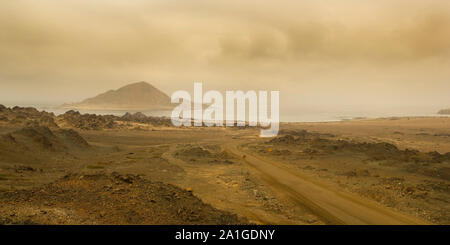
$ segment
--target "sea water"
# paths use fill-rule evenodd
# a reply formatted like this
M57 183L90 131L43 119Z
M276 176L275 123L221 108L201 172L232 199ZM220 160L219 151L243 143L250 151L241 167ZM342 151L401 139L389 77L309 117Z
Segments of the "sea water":
M317 122L338 121L367 118L367 119L374 118L407 117L449 117L449 115L440 115L436 112L445 107L431 106L415 106L381 107L363 107L356 109L350 106L344 107L309 106L308 106L301 106L286 108L280 107L280 122ZM132 113L141 112L148 116L163 117L170 117L172 110L150 110L146 111L138 110L76 110L83 114L85 113L103 115L110 115L121 116L128 112ZM20 106L23 107L34 107L39 110L44 110L48 112L52 112L57 115L63 114L70 109L61 109L58 105L47 103L4 103L2 104L8 107Z

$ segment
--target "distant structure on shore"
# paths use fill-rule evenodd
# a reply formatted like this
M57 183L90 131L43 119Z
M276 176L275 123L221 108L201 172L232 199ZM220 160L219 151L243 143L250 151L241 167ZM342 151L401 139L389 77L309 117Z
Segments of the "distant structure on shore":
M116 90L110 90L91 98L86 99L79 103L67 104L62 105L61 108L67 109L90 110L164 110L174 108L171 104L170 97L163 92L146 82L138 82L127 85Z
M443 109L439 111L438 110L438 114L445 115L450 115L450 108L448 109Z

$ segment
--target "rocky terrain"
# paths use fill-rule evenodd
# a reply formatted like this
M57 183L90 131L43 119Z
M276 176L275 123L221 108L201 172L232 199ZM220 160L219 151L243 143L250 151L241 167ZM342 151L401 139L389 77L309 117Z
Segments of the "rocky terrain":
M190 162L197 162L213 164L232 164L236 159L231 155L225 151L223 151L220 147L208 145L203 147L197 145L187 144L181 146L179 150L175 152L174 156L185 161Z
M280 136L273 138L258 138L259 130L255 128L199 127L171 127L167 118L148 117L141 113L128 113L123 116L84 114L72 110L58 116L30 108L0 106L0 223L9 224L238 224L247 222L261 224L324 224L349 223L380 224L385 222L397 224L450 224L450 211L448 203L450 199L450 163L449 118L396 118L320 123L297 123L281 124ZM337 219L324 203L341 204L343 208L355 205L355 199L361 209L347 208L348 215ZM352 218L369 211L382 210L380 214L394 220L385 220L376 213L357 221ZM319 193L329 193L321 200ZM309 187L319 189L312 193ZM328 195L336 195L332 201Z
M69 174L54 182L40 187L27 190L0 193L0 224L200 224L209 225L246 224L246 220L238 219L236 215L218 210L204 203L192 194L192 190L183 190L172 185L159 182L152 182L135 175L123 175L116 173L107 174L102 173L94 174Z
M12 108L8 108L0 104L0 123L7 124L13 126L18 126L37 125L46 126L52 128L56 128L59 126L55 122L55 116L53 113L49 113L44 111L38 111L37 109L30 107L20 107L16 106Z
M246 219L227 212L218 210L204 203L193 194L192 188L182 189L166 182L174 178L175 173L183 174L183 169L171 164L160 156L144 155L150 162L136 162L134 152L125 152L117 145L100 146L91 144L78 132L99 132L119 129L132 132L134 128L123 125L120 117L88 114L81 114L75 111L69 111L59 116L29 108L7 108L2 106L0 113L6 118L0 128L0 224L234 224L249 223ZM152 121L143 115L139 124L147 124ZM127 124L134 123L139 117L127 117ZM122 160L122 164L113 162ZM147 177L142 177L144 173L148 173ZM49 119L42 121L43 116ZM139 172L139 175L129 173Z
M171 120L170 118L164 117L157 117L147 116L141 112L137 112L133 114L128 112L118 119L119 121L128 122L135 122L140 123L149 124L157 126L164 126L169 127L172 125Z
M135 128L144 125L170 127L172 126L170 118L164 117L157 117L147 116L139 112L133 114L126 112L122 117L111 115L81 114L79 111L70 110L60 115L56 116L52 113L41 111L31 107L17 107L10 108L0 105L0 126L15 127L40 126L52 128L72 128L84 130L105 130L112 129Z
M309 133L305 130L283 135L275 138L267 142L267 144L291 146L300 146L307 147L302 151L311 155L339 154L356 152L367 156L367 160L376 161L392 161L405 163L422 164L430 164L443 163L445 164L450 163L450 152L443 154L435 151L433 152L423 152L413 149L408 149L401 150L393 144L382 142L378 142L374 143L350 141L339 139L333 139L323 138L314 134ZM446 171L441 169L436 173L442 173L442 177L450 180L449 176L446 175ZM278 152L272 150L272 154L278 154ZM286 151L280 153L289 154L290 152Z
M306 130L283 130L278 137L260 142L247 145L248 149L260 155L283 163L290 168L297 169L306 174L322 180L331 184L369 198L390 207L411 213L436 223L450 224L450 211L448 204L450 197L450 152L443 153L435 152L425 152L415 149L408 148L400 149L394 144L372 140L368 141L364 140L347 139L343 137L328 133L311 132Z
M77 111L70 110L63 114L57 117L57 122L67 127L72 127L85 130L91 130L110 129L114 128L118 126L115 121L119 118L111 115L105 115L85 114L81 114Z

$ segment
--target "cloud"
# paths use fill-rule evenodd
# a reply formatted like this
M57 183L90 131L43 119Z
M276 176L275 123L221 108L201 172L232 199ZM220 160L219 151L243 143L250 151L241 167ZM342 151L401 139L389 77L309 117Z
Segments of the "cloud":
M450 15L442 13L438 11L414 16L397 16L386 19L380 19L373 23L368 22L356 23L347 23L336 21L327 21L310 20L305 22L289 23L281 26L278 22L275 28L269 25L266 29L256 31L250 27L245 34L230 36L220 39L220 52L216 58L228 60L233 57L233 61L247 60L251 63L259 59L276 60L283 60L284 62L319 61L325 62L329 61L352 62L367 62L379 65L391 65L396 62L414 62L429 58L437 58L448 59L450 54Z
M363 84L385 84L385 90L399 89L403 86L419 83L418 77L434 77L427 82L437 91L443 91L449 73L440 68L449 63L450 47L450 4L445 0L433 1L363 1L351 0L331 1L254 1L154 1L132 0L128 1L46 0L39 1L18 0L0 2L0 81L1 85L0 96L12 99L18 92L34 97L57 94L67 88L71 88L71 94L60 98L74 100L125 84L131 81L147 80L169 92L178 89L184 89L193 82L201 80L208 82L212 88L224 88L228 86L261 87L275 84L295 97L296 92L289 88L308 90L319 95L325 87L336 88L345 84L353 84L355 88ZM382 80L366 79L365 74L385 74ZM367 93L360 88L347 93L362 94ZM43 91L43 87L51 87L50 92Z

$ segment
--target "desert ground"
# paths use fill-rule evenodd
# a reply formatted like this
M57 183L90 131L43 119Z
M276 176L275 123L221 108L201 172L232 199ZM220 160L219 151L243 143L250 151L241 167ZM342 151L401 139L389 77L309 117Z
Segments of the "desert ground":
M312 123L282 123L279 135L273 138L259 138L259 128L244 127L172 127L167 118L152 118L138 113L116 116L81 115L73 110L58 116L31 108L0 106L0 224L295 224L310 225L333 224L450 224L450 117L360 119L336 122Z

